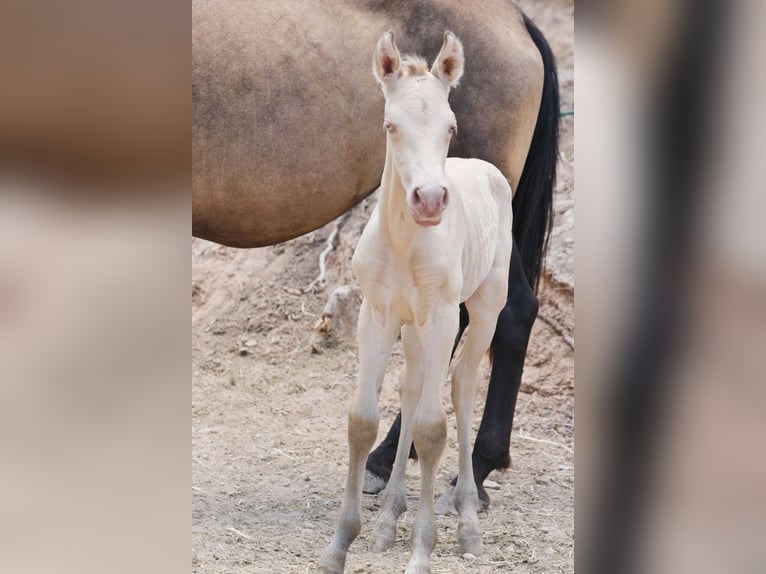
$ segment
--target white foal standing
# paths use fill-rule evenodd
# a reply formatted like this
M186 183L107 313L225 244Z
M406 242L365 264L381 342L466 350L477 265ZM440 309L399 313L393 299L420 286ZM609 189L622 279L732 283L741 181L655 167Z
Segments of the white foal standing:
M440 394L459 324L459 304L464 300L471 319L463 353L452 373L452 398L457 418L459 446L459 471L455 499L459 515L458 536L463 552L481 553L482 537L477 511L479 502L473 474L470 447L471 417L481 360L490 346L498 316L505 303L512 244L511 188L500 170L481 160L446 158L451 138L458 126L448 103L449 89L457 85L463 73L463 49L460 40L447 31L442 48L430 71L421 58L401 57L389 31L377 43L373 71L384 92L387 150L379 203L361 237L353 259L353 269L364 294L358 329L360 364L359 384L348 419L349 465L346 488L336 532L319 561L319 573L342 573L348 548L361 529L361 498L366 459L376 439L379 419L377 401L390 350L400 332L406 357L400 392L402 423L397 455L372 538L372 549L382 551L394 545L397 519L406 509L404 474L411 440L418 451L422 479L419 506L413 527L412 556L405 573L430 573L430 555L437 541L434 520L434 479L448 431Z

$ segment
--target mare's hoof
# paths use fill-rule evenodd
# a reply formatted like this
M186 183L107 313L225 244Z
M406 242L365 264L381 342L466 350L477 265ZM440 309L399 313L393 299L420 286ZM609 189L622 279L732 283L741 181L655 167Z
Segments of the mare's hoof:
M387 484L387 480L379 477L366 469L365 474L363 486L363 492L370 494L376 494L380 492L385 488Z
M455 504L455 485L451 484L436 501L434 510L436 515L443 515L448 516L457 514L457 510ZM479 499L477 508L477 512L481 512L486 511L489 506L489 497L485 490L482 486L479 490Z
M455 504L455 486L449 485L447 489L439 496L434 505L434 511L436 515L442 515L446 516L455 515L457 512Z

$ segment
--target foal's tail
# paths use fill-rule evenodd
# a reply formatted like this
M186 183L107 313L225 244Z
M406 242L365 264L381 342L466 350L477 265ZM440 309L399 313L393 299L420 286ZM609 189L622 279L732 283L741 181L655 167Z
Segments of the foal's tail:
M526 276L532 289L537 290L547 249L553 221L553 194L555 185L558 154L560 103L558 79L554 57L549 45L541 32L527 16L523 15L526 28L542 56L544 67L544 81L541 102L531 144L513 201L513 236L521 256Z

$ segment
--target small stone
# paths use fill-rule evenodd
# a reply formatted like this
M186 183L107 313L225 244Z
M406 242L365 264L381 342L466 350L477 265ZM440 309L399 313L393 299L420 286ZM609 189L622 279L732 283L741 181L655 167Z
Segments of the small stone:
M489 479L485 479L483 486L486 488L484 489L500 490L501 488L500 484L494 481Z
M244 346L250 348L255 347L257 344L257 340L255 339L248 339L248 340L244 342Z
M550 530L551 529L547 526L541 526L540 529L540 531L544 533L548 533Z
M503 553L506 554L511 554L515 553L516 549L514 545L512 544L511 544L503 550Z
M468 562L473 562L476 558L476 556L470 553L464 553L462 556L463 559Z
M551 556L555 554L555 550L551 547L547 547L544 552L546 555Z

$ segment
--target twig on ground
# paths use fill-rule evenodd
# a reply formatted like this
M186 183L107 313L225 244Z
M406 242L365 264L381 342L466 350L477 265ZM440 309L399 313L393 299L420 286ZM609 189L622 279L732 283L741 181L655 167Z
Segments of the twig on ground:
M294 457L288 454L282 450L278 448L273 448L273 452L274 451L284 456L290 460L293 461L295 460Z
M335 241L339 233L340 227L348 217L350 212L348 212L336 220L332 230L326 241L326 246L320 255L319 260L320 274L302 291L305 293L313 293L317 287L323 287L326 281L326 260L328 255L335 247Z
M246 534L231 526L227 528L227 530L233 532L243 538L247 540L254 540L254 538Z
M534 442L542 443L560 447L566 450L571 453L574 453L573 449L572 449L566 445L550 440L533 437L517 432L516 435L517 438Z
M574 351L574 341L572 337L562 325L555 319L541 312L538 316L541 320L551 327L556 333L560 335L570 348Z

